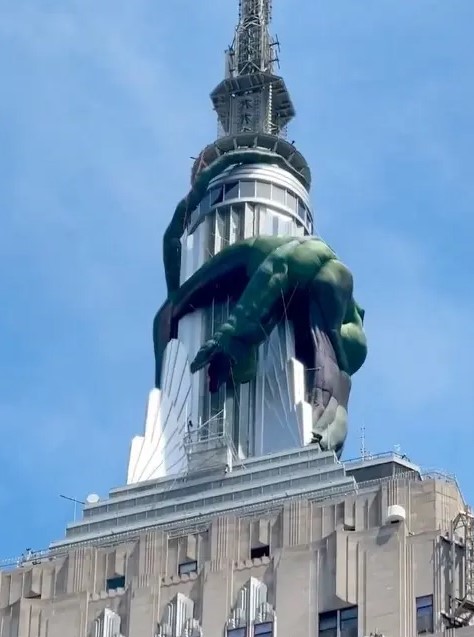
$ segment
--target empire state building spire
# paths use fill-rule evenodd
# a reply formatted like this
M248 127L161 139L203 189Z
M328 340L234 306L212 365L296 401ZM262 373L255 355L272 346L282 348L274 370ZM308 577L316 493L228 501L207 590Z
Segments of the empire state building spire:
M271 18L271 0L239 0L239 20L233 43L226 53L226 77L211 94L211 99L218 117L221 135L228 136L243 133L265 133L278 136L284 136L286 126L295 113L288 90L282 78L273 72L277 59L278 42L270 36L269 29Z

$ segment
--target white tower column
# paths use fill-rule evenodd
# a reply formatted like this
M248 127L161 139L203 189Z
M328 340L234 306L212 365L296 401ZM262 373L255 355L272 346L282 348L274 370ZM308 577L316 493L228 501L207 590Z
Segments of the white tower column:
M204 263L230 244L256 235L301 236L313 234L313 218L309 197L310 172L304 158L285 138L287 125L295 113L288 90L282 78L275 74L277 43L270 37L271 0L239 0L239 20L233 44L226 53L226 77L210 95L219 121L220 138L203 150L193 167L192 184L196 183L201 171L223 156L237 149L253 149L266 152L266 163L239 163L230 165L213 179L195 210L188 210L181 240L180 285L194 274ZM191 376L189 366L201 346L228 316L232 306L229 302L214 302L204 310L199 310L181 318L172 339L168 342L162 364L160 388L153 391L150 397L144 436L137 436L132 443L128 480L132 482L150 479L187 469L185 438L202 445L218 438L226 439L235 454L243 458L307 444L311 436L311 406L305 402L304 368L296 359L292 327L284 316L259 352L256 378L250 383L237 385L230 381L213 394L209 394L206 370Z

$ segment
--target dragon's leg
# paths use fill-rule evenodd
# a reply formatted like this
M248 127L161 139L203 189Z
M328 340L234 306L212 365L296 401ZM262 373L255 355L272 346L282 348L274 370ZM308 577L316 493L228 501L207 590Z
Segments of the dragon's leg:
M352 302L353 281L349 270L338 260L334 259L326 263L317 273L310 288L311 292L311 321L315 355L315 365L314 384L312 390L313 424L313 437L323 450L331 450L340 456L347 434L347 410L351 385L350 370L344 345L341 336L341 326L347 314L347 308Z
M247 382L254 376L256 369L256 352L259 345L264 341L281 318L280 308L283 299L291 287L290 279L288 275L288 261L299 241L290 241L279 247L266 257L254 273L231 314L210 339L201 347L191 366L192 373L208 365L211 389L215 390L232 375L235 382Z
M309 289L311 296L321 311L325 328L332 343L340 368L348 373L349 367L341 336L341 326L347 314L347 309L352 301L353 285L352 275L345 265L336 259L331 259L318 270Z
M173 323L184 315L196 309L206 306L209 302L209 296L213 296L217 288L228 289L228 279L231 275L234 288L237 280L243 288L247 279L245 275L246 264L248 260L251 241L242 241L227 248L207 262L182 285L164 304L156 314L153 325L153 335L155 358L155 386L160 388L161 378L161 371L164 353L173 331ZM239 271L242 275L239 280Z

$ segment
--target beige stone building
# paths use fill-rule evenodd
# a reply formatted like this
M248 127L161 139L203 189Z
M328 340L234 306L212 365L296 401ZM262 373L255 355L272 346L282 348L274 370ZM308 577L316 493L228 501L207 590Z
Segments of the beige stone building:
M107 500L85 506L83 521L69 525L64 539L52 545L48 552L24 556L21 564L0 574L0 637L271 637L362 637L372 635L407 637L431 633L456 637L474 636L474 627L468 627L474 606L471 600L472 550L471 521L455 479L440 475L423 475L415 465L393 454L340 465L333 456L311 447L251 460L224 470L218 466L201 472L134 485L112 491ZM143 512L148 522L139 520Z

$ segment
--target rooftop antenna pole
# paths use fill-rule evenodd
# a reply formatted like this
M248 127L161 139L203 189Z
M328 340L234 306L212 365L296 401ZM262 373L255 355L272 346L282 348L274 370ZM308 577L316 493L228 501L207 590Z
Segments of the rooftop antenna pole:
M237 74L242 75L249 73L272 70L272 57L271 48L273 41L269 34L269 27L271 20L272 0L239 0L239 21L236 31L235 47L237 55Z
M76 516L77 504L85 505L85 502L71 497L60 494L59 497L66 500L71 501L74 503L74 521L76 521Z
M361 427L360 432L360 453L362 460L365 460L367 455L366 446L365 427L364 423Z

